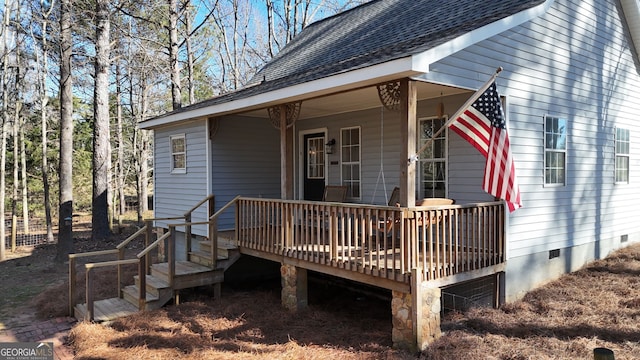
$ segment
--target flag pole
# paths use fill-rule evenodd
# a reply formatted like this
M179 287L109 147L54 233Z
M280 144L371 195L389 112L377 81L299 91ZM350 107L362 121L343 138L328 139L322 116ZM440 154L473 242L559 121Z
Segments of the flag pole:
M409 162L416 161L418 158L420 153L424 151L429 144L441 133L469 106L476 101L479 96L486 91L489 86L493 83L503 68L500 66L488 81L471 96L447 121L433 136L426 141L424 145L407 161Z

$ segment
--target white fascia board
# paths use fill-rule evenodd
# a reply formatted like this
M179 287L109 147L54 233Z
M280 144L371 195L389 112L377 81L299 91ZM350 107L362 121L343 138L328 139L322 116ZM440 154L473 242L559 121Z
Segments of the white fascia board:
M277 104L292 102L330 94L342 91L375 84L389 80L420 75L424 69L414 69L415 61L409 56L387 62L363 68L276 90L240 99L196 109L177 113L139 123L140 129L150 129L165 125L190 119L221 115L263 108Z
M637 0L620 0L625 19L629 29L634 47L635 47L636 55L638 55L637 52L640 47L640 2Z
M510 29L520 25L544 14L554 2L554 0L548 0L541 4L505 18L486 25L426 51L413 56L414 63L413 68L422 69L427 73L429 65L468 47ZM628 0L631 1L639 1L637 0Z

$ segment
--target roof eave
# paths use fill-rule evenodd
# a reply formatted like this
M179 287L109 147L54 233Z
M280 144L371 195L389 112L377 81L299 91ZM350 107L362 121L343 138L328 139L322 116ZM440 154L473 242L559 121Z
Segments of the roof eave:
M375 65L322 78L308 82L287 87L227 102L176 113L142 122L138 125L143 129L150 129L190 119L224 115L263 108L279 104L293 102L375 84L398 78L416 76L428 71L428 66L420 67L411 56L406 57Z
M627 23L633 45L635 49L636 56L640 57L638 51L640 48L640 4L638 0L620 0L621 5L625 20Z

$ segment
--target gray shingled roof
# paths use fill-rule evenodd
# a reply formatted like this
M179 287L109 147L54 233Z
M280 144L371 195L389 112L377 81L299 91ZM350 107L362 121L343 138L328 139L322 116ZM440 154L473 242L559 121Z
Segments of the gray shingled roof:
M254 79L259 81L265 78L269 81L286 77L301 78L308 80L381 63L425 51L475 29L540 4L543 0L380 0L370 2L343 13L312 24L291 41L280 53L257 73Z
M259 84L189 106L165 115L186 111L239 99L349 71L363 68L423 52L483 26L541 4L545 0L375 0L352 9L309 25L299 34L253 77Z

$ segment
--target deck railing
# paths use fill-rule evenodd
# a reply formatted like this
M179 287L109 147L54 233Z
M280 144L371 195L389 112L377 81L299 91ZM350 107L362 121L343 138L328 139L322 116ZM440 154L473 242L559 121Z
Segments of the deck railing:
M409 283L412 269L422 270L424 280L431 280L498 264L504 261L504 206L499 202L465 205L413 208L404 208L355 204L294 201L254 198L239 198L237 204L236 234L241 247L263 252L358 272L395 281Z

